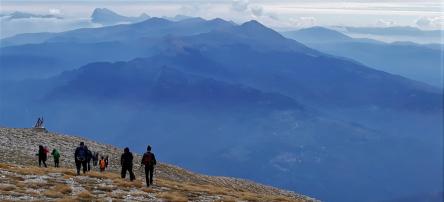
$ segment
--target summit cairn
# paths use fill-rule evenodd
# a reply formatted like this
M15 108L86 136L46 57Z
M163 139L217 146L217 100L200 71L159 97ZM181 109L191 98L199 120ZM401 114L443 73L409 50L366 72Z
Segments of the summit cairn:
M36 122L33 128L33 130L37 131L38 132L43 132L47 133L48 132L44 126L44 121L43 117L39 117Z

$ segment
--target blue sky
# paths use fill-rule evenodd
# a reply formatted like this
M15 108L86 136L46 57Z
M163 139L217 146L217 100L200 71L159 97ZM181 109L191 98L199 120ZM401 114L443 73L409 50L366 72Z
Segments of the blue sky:
M95 25L89 23L88 19L93 9L97 7L108 8L124 15L135 16L143 12L151 16L174 16L179 14L202 17L208 19L219 17L239 23L253 19L278 30L288 30L312 26L375 26L379 27L396 26L413 26L425 29L442 29L444 20L442 3L438 0L419 1L407 0L376 1L364 0L357 1L345 0L291 0L217 0L210 1L194 0L144 1L140 0L126 1L24 1L1 1L0 12L4 14L16 11L20 11L43 14L55 14L63 17L63 19L21 19L14 22L2 20L2 38L15 32L20 32L20 29L34 29L38 31L45 29L49 31L60 31L80 27L90 27Z

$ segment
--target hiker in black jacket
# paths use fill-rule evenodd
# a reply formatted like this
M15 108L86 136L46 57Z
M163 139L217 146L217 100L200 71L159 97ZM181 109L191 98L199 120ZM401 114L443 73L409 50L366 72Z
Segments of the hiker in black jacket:
M80 142L80 146L76 148L74 156L75 158L75 162L77 171L77 175L80 175L80 168L83 167L83 173L85 174L87 170L87 149L85 145L84 146L84 142Z
M90 171L91 169L91 161L93 156L91 150L90 151L86 145L85 148L87 153L86 157L87 171Z
M47 167L46 163L47 157L47 153L48 153L45 148L41 145L39 145L38 155L39 163L39 167L41 167L42 162L45 168L46 167Z
M97 152L93 152L92 160L93 162L93 166L96 167L98 163L99 159L99 153Z
M122 178L125 178L126 174L127 170L128 171L130 175L130 179L131 181L135 180L135 176L133 172L133 154L130 152L128 147L127 146L124 150L124 152L121 156L121 164L122 168L121 175Z
M154 167L157 163L155 156L151 151L151 146L148 146L147 148L147 152L143 155L141 164L145 166L145 170L146 182L147 188L148 186L153 184L153 179Z

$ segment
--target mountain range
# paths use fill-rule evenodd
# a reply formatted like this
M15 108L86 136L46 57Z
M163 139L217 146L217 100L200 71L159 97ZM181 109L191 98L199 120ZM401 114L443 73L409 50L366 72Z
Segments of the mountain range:
M327 201L377 201L442 191L442 161L442 93L440 89L414 80L371 68L348 58L334 56L311 48L297 41L287 38L254 20L239 25L220 19L206 20L199 18L189 18L176 22L158 18L151 18L143 22L98 28L82 29L59 33L43 34L26 37L41 40L35 43L1 47L1 71L9 73L0 82L2 100L0 122L8 126L17 127L31 123L35 117L44 115L48 128L69 133L82 134L95 140L133 148L142 152L147 142L156 146L160 159L206 174L241 177L297 191ZM4 40L17 44L15 37Z
M358 38L371 38L388 42L405 41L411 41L417 43L423 44L434 43L442 43L442 35L444 31L442 28L434 30L420 29L418 27L406 26L400 26L378 27L360 27L338 26L333 26L332 29L336 30L353 37Z
M312 48L334 55L342 57L350 58L370 67L390 73L399 75L429 84L439 88L443 88L442 74L441 70L443 62L443 48L437 44L425 45L404 42L386 43L370 39L362 38L353 38L334 30L321 27L313 27L284 33L285 36L296 40Z

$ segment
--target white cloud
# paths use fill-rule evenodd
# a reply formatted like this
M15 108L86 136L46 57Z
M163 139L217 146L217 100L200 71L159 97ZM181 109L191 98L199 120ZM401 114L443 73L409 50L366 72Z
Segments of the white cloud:
M60 15L61 14L61 10L59 9L51 8L50 10L49 8L49 13L53 15Z
M304 17L294 18L289 21L295 26L300 27L308 27L315 26L317 22L317 19L314 17L306 16L308 17Z
M234 10L239 12L243 12L247 10L249 5L249 1L247 0L236 0L232 2L231 7Z
M379 19L376 23L377 26L387 27L394 26L395 24L395 22L391 20L389 20Z
M262 6L258 5L254 5L252 6L251 7L251 12L254 16L259 17L264 15L264 10Z
M180 11L178 11L182 14L193 16L196 16L197 14L200 10L200 9L199 5L195 4L191 4L189 5L184 5L180 7Z
M416 22L415 22L418 27L426 29L443 29L444 27L444 16L439 16L435 17L422 17L416 20Z

